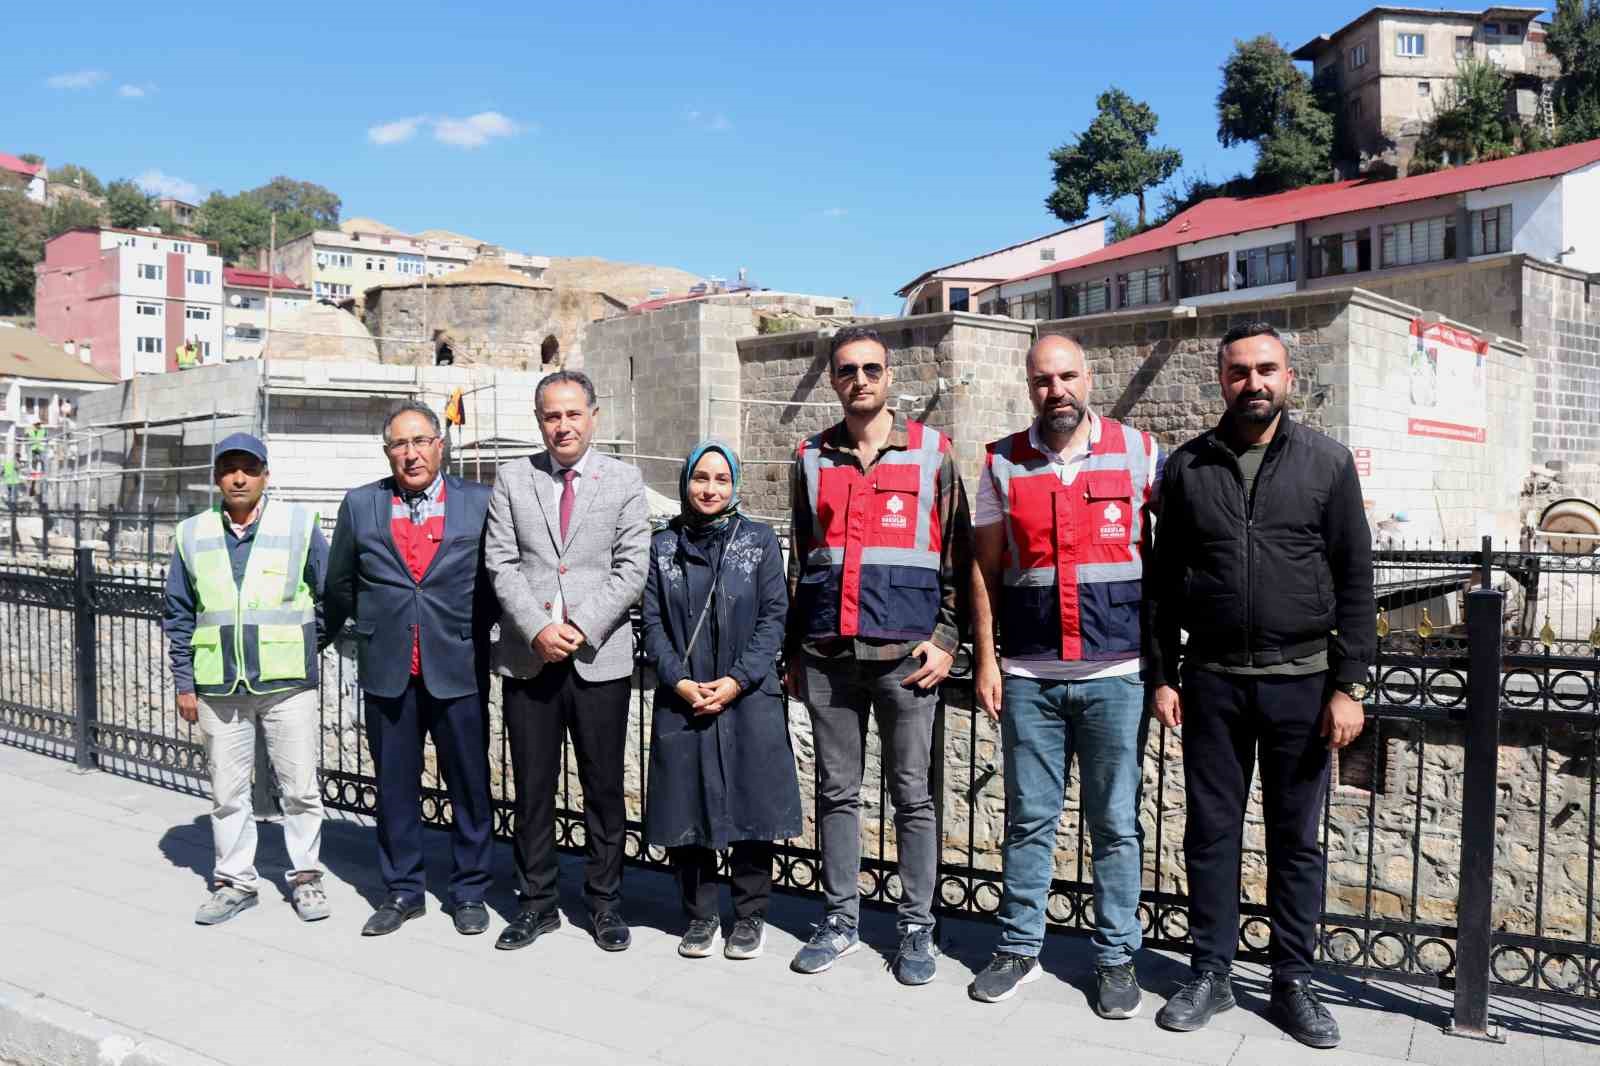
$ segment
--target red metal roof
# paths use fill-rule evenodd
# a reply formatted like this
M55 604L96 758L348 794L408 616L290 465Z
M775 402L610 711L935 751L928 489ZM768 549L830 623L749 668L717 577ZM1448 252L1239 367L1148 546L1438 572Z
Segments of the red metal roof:
M273 276L266 272L224 266L223 271L223 286L268 289L271 278L271 288L275 291L308 291L304 286L281 274Z
M1164 225L1076 258L1009 280L1015 282L1205 240L1250 231L1557 176L1600 161L1599 139L1519 156L1447 169L1429 174L1384 181L1359 179L1305 187L1282 193L1256 197L1213 197L1179 214Z
M15 156L0 152L0 169L26 175L30 177L36 176L43 167L43 164L30 164Z

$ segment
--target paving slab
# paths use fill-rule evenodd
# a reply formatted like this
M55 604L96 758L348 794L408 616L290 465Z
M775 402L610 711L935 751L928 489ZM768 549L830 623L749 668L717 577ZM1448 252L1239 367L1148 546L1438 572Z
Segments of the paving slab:
M1092 1014L1093 960L1085 939L1051 936L1042 957L1044 977L1004 1004L975 1004L965 990L992 950L994 926L960 919L944 922L938 977L921 989L898 986L887 967L896 943L894 913L867 907L862 916L863 949L822 975L796 975L787 967L821 913L816 898L780 892L772 896L766 952L755 961L683 960L675 951L684 924L669 875L629 868L625 881L634 948L612 955L594 947L581 901L581 862L562 860L562 927L521 952L496 952L492 942L514 910L509 849L495 846L490 932L470 938L455 934L439 894L448 879L448 836L428 833L429 911L389 938L362 938L359 930L381 894L372 829L363 819L334 816L323 829L331 919L303 924L284 899L282 829L260 824L261 904L230 923L202 929L191 918L205 896L212 855L204 797L75 767L37 753L0 746L0 808L7 812L0 880L0 1063L117 1062L125 1066L282 1066L283 1062L442 1066L529 1061L561 1063L961 1064L1065 1058L1134 1066L1295 1066L1299 1063L1600 1066L1600 1010L1496 999L1493 1012L1509 1031L1505 1046L1447 1038L1448 992L1332 977L1322 988L1346 1035L1336 1056L1302 1048L1266 1017L1268 974L1259 966L1237 968L1241 1006L1193 1035L1162 1032L1152 1017L1188 973L1181 957L1146 951L1138 959L1145 1006L1136 1019L1106 1023Z

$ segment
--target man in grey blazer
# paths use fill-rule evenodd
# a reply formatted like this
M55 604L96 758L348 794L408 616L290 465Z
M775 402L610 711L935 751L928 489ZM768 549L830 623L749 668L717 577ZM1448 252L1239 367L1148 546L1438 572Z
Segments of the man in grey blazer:
M558 926L555 798L563 733L572 737L584 799L586 897L597 945L612 952L627 949L632 939L620 912L625 820L623 765L634 643L627 616L644 589L649 550L648 515L642 479L635 468L590 448L599 412L593 385L583 373L563 370L545 376L536 388L535 405L546 452L502 465L498 470L487 523L486 560L503 612L495 662L503 679L504 713L516 785L514 845L520 912L496 942L497 949L520 949Z

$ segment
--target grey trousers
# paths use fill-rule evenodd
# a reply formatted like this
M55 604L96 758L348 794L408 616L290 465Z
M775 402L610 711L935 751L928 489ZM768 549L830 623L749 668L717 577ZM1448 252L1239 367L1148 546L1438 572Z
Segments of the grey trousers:
M876 715L889 797L893 805L902 896L898 906L900 926L933 925L932 904L938 857L934 801L930 791L932 729L937 702L936 692L904 687L899 682L922 664L916 657L879 662L853 658L827 659L805 656L806 702L812 725L816 756L818 820L826 917L854 926L859 916L859 877L862 848L860 802L869 714Z

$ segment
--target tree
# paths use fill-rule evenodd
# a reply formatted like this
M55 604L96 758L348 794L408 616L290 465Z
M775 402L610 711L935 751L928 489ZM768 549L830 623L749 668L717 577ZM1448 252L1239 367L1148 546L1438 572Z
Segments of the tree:
M89 227L93 228L101 225L101 210L88 201L75 197L65 197L58 200L46 210L46 230L48 239L73 229Z
M1508 77L1488 61L1465 59L1458 63L1456 78L1445 85L1434 115L1425 124L1418 138L1409 173L1424 173L1447 166L1504 158L1526 150L1537 135L1509 117L1506 107Z
M1125 211L1120 209L1113 209L1106 214L1107 243L1114 243L1119 242L1137 234L1140 230L1134 218Z
M1327 180L1331 176L1335 120L1305 74L1297 68L1286 50L1269 34L1244 41L1236 40L1233 53L1222 67L1222 83L1217 97L1218 141L1227 147L1250 142L1257 148L1256 176L1257 192L1279 191Z
M267 184L240 194L258 201L271 213L279 216L279 239L286 240L317 228L332 228L338 225L342 203L339 197L328 189L315 183L298 181L285 176L277 176Z
M123 179L109 183L105 190L107 225L120 228L134 228L152 224L155 213L152 198L131 180Z
M26 152L21 154L18 158L25 163L36 166L44 163L44 158L36 153Z
M195 229L200 237L217 243L220 254L226 263L235 264L246 251L268 246L271 215L265 205L247 194L228 196L215 190L199 207Z
M54 183L72 185L93 196L102 197L105 193L104 185L95 175L86 168L75 164L68 163L52 169L50 180Z
M23 191L11 186L0 187L0 314L18 314L30 312L33 306L36 264L42 260L45 235L45 213L42 206L29 200Z
M1547 32L1546 47L1560 63L1562 72L1556 84L1555 95L1559 143L1568 144L1600 137L1600 0L1558 0L1554 17Z
M1181 152L1171 147L1151 147L1150 140L1158 124L1158 116L1147 104L1136 100L1114 86L1097 97L1097 116L1082 134L1052 152L1054 190L1045 200L1047 208L1058 218L1067 223L1078 222L1088 214L1091 197L1106 204L1130 195L1137 201L1137 225L1141 230L1147 226L1146 193L1167 180L1182 164Z

